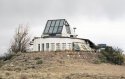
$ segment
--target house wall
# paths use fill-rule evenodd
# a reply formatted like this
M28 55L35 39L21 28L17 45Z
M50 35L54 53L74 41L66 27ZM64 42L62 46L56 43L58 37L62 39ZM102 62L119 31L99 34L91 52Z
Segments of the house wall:
M65 46L61 45L65 43L66 45L66 49L64 50L72 50L72 43L74 42L78 42L83 43L85 47L89 50L91 50L91 49L88 44L85 44L87 43L83 40L78 39L66 38L37 38L39 39L35 39L33 45L33 51L39 51L38 49L38 45L40 45L40 51L42 51L43 51L42 48L43 50L42 45L43 43L44 45L44 51L53 51L57 51L58 49L57 50L57 45L56 44L59 43L60 45L60 50L63 50L63 47ZM46 43L49 43L49 49L46 48ZM52 43L53 43L56 45L52 47ZM71 44L71 46L69 49L69 44ZM53 48L53 49L52 50L52 48Z
M60 34L64 37L70 37L70 33L69 35L66 30L66 26L64 25L62 30L62 34Z

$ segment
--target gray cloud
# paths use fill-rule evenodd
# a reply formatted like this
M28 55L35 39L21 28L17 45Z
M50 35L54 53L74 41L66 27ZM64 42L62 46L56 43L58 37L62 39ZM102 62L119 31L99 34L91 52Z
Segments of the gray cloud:
M77 22L73 22L78 20L76 19L80 19L84 20L85 23L87 21L85 20L92 21L97 23L101 20L111 21L115 22L120 21L125 21L125 0L0 0L0 37L1 39L0 44L0 48L3 48L8 47L10 41L14 33L15 28L18 27L19 24L29 24L31 28L34 37L36 35L41 35L43 27L45 26L46 20L50 19L63 18L69 19L72 24L77 24L79 25L83 23ZM82 27L82 25L78 27L81 29ZM90 29L92 28L91 26ZM90 21L89 23L91 23ZM78 18L79 17L81 18Z
M96 17L97 16L106 16L110 18L116 18L121 16L125 14L125 1L123 0L34 0L36 1L30 0L10 0L12 1L8 0L3 0L1 1L0 10L2 15L6 15L6 17L16 16L19 17L19 16L26 17L37 17L46 15L50 16L52 15L57 16L61 15L59 16L76 15L80 15L78 14L86 15L91 17L92 16Z

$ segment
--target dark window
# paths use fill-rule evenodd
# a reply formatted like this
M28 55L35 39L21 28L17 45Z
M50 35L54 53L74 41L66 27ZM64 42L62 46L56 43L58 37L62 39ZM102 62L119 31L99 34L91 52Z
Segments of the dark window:
M42 43L42 51L44 51L44 43Z
M38 51L40 51L40 44L38 44Z

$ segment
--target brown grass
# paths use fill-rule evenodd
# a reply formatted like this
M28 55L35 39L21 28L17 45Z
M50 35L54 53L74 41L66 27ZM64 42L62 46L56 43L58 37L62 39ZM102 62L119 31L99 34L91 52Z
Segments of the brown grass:
M52 52L46 53L40 52L38 53L23 53L16 56L11 60L5 62L6 64L0 68L0 77L3 79L125 79L125 66L115 65L107 64L101 63L103 64L93 64L92 62L94 58L95 60L96 54L92 54L85 52L83 52L84 58L83 56L79 56L79 53L78 55L76 51L74 55L73 53L72 56L69 56L68 52ZM42 64L37 64L35 63L39 60L41 60L43 61ZM88 56L90 55L91 57Z

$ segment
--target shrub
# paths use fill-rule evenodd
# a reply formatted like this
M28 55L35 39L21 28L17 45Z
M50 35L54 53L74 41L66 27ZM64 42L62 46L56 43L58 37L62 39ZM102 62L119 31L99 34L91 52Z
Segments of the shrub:
M119 48L106 47L105 49L101 51L101 55L99 57L102 62L107 62L115 64L122 65L124 62L124 57L122 53L122 50Z
M11 53L5 53L5 55L0 57L0 60L7 61L5 60L9 60L16 54L9 52Z
M107 63L107 59L106 56L105 56L101 54L101 55L98 56L100 60L100 62Z
M6 53L4 57L3 58L4 61L9 60L15 55L12 53Z
M35 63L38 64L42 64L44 62L41 60L39 60Z
M0 56L0 60L3 60L4 58L4 56Z

